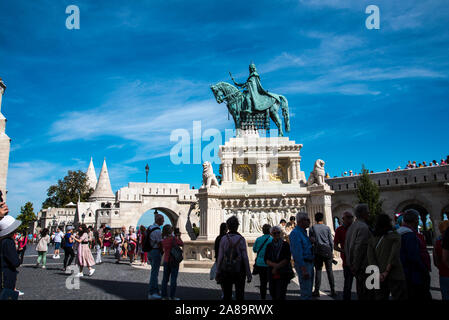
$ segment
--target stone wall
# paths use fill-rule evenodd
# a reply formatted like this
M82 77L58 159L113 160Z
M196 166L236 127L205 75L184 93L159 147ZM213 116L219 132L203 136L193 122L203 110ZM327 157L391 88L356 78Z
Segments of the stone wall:
M449 165L442 166L419 168L376 173L370 174L370 178L379 186L380 192L380 196L383 201L383 209L386 213L391 215L402 211L407 207L411 205L417 205L422 207L427 210L435 227L436 236L439 232L437 226L442 219L442 214L449 211ZM340 218L345 210L352 211L357 203L356 188L357 190L357 182L360 176L350 176L327 179L325 180L335 192L332 198L332 216Z

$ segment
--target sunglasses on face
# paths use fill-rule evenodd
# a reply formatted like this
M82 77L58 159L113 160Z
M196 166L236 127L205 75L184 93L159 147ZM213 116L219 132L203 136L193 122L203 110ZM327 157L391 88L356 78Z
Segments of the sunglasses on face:
M279 232L274 232L271 234L275 235L279 235L281 233Z

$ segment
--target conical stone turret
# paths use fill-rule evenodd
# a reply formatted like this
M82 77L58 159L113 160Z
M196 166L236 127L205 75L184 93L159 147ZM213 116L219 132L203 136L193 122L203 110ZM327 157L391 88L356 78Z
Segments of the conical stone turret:
M94 200L113 200L115 197L112 191L108 172L106 164L106 160L104 160L104 161L97 184L95 190L89 199Z
M90 162L90 163L86 173L87 177L87 184L90 190L90 188L91 188L95 190L97 185L97 179L94 166L93 163L92 156Z

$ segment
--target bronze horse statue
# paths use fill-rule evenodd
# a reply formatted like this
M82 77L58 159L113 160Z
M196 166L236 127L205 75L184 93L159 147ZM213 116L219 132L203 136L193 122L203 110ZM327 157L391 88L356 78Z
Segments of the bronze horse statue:
M244 112L248 114L248 106L245 105L245 94L241 92L237 87L225 82L220 82L210 87L213 93L218 104L219 103L226 102L227 107L234 120L236 129L242 129L242 120L245 116ZM282 128L282 121L278 113L279 108L281 108L285 123L285 131L290 132L290 127L288 107L288 101L284 96L271 93L269 94L278 99L273 99L269 97L266 99L271 99L270 103L266 104L268 106L263 110L257 110L251 108L250 114L254 115L264 113L271 118L276 125L279 131L279 136L283 136L284 132Z

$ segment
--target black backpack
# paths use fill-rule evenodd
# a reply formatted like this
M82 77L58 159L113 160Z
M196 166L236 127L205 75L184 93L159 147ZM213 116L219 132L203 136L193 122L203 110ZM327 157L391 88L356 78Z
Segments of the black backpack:
M242 239L242 237L239 238L233 245L231 239L228 234L227 237L228 241L230 244L229 246L226 250L223 256L223 258L222 262L220 266L220 272L227 273L240 273L242 268L242 260L236 249L237 246Z
M152 248L150 236L152 232L160 228L158 227L154 227L156 228L150 229L148 228L145 233L145 236L144 241L142 246L142 250L143 252L147 252L152 251L150 250L154 248Z
M173 237L173 242L172 247L170 251L170 259L169 261L172 266L177 266L182 262L183 258L183 251L177 243L175 237Z

